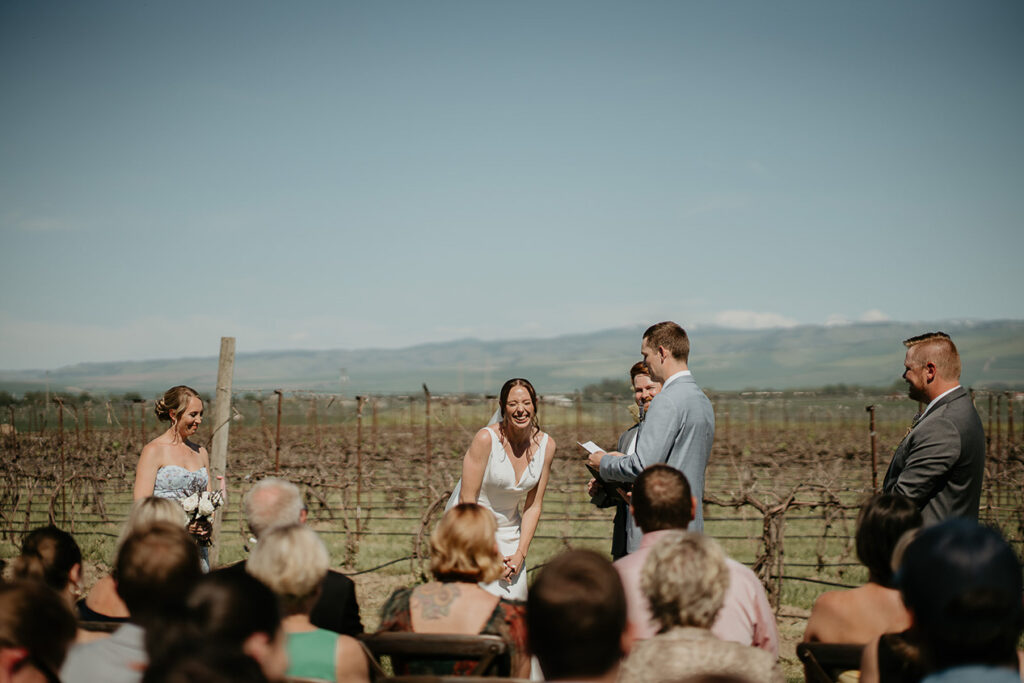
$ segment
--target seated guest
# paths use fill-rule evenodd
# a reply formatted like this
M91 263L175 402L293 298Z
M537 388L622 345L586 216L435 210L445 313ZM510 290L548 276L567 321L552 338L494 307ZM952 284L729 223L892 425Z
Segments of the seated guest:
M75 618L65 600L50 588L37 581L15 581L0 585L0 682L35 681L59 682L56 672L60 670L76 632Z
M130 615L128 621L117 629L109 638L76 645L71 649L61 671L61 680L65 683L100 681L107 683L138 683L148 660L144 645L145 630L151 626L158 627L162 620L179 610L188 592L201 576L200 553L184 527L160 522L130 534L120 548L115 567L116 591L127 607Z
M917 683L928 674L917 635L909 628L901 632L882 634L868 642L862 653L859 680L864 683L878 683L882 681L889 683ZM920 527L906 532L901 538L893 551L891 566L894 574L899 570L905 550L920 532Z
M723 604L730 577L725 555L714 540L699 533L673 530L666 532L651 548L641 574L641 586L660 631L651 638L636 642L623 664L619 679L623 683L665 683L696 674L724 674L742 676L758 681L781 682L785 680L772 655L761 649L719 639L709 630Z
M855 541L858 558L869 570L868 583L855 589L825 592L815 601L803 638L804 642L817 642L863 644L883 634L903 631L910 626L910 618L893 583L892 556L896 544L906 532L921 526L922 518L917 506L907 498L892 493L872 496L863 506L859 514Z
M931 673L923 679L925 683L968 681L983 683L1015 683L1020 680L1019 656L1016 649L1024 624L1024 606L1021 599L1023 587L1021 565L1013 549L996 531L967 518L948 520L923 530L907 548L896 581L912 619L911 633L915 633Z
M274 679L269 679L257 663L251 658L235 650L224 650L214 643L199 643L194 647L182 652L167 660L155 660L147 668L141 683L194 683L200 681L204 683L272 683Z
M630 618L636 638L649 638L657 632L658 625L653 618L640 587L641 570L652 546L670 530L686 530L691 520L695 502L685 475L677 469L659 463L648 467L639 475L634 485L630 508L632 515L643 534L639 549L614 563L626 592ZM727 557L726 562L729 573L729 584L722 607L711 628L712 633L722 639L762 648L777 659L779 638L775 617L762 584L753 571L744 565Z
M612 683L617 679L621 660L630 650L632 639L627 619L626 598L617 574L607 559L590 550L571 550L557 556L544 565L528 593L526 619L530 651L536 656L546 681L587 681Z
M151 496L133 502L127 519L121 530L114 554L115 559L125 539L133 532L151 525L156 522L165 522L184 527L186 523L186 516L181 506L175 500ZM96 622L125 622L129 615L128 609L117 593L113 577L109 574L100 578L93 586L85 597L77 602L76 606L80 620Z
M300 524L272 529L262 536L246 565L246 571L266 585L277 595L283 617L283 627L287 637L288 666L286 674L290 677L359 682L369 681L369 667L362 647L354 638L316 627L311 623L309 615L319 596L321 587L328 570L329 558L326 547L313 530Z
M278 527L306 523L307 511L298 488L294 483L278 478L265 478L256 483L247 493L244 504L247 523L257 543L268 530ZM339 633L354 636L361 634L363 630L353 581L341 573L329 569L320 592L320 596L310 615L310 620L314 626ZM244 573L246 564L244 560L217 571Z
M151 664L148 670L162 671L159 680L166 680L167 671L174 670L183 675L191 667L183 662L196 660L199 666L216 668L217 663L241 667L238 671L247 671L249 667L230 654L235 653L252 659L264 680L279 681L284 679L288 664L285 633L282 628L277 598L269 588L247 573L237 574L215 573L203 576L189 594L182 608L159 628L147 633L146 646ZM211 647L224 656L213 659L195 654ZM144 681L155 679L147 673ZM231 673L232 669L226 669L221 673Z
M530 662L525 650L524 604L499 598L481 588L479 584L494 581L503 573L503 560L495 542L496 522L490 511L474 503L461 503L449 510L432 533L430 567L435 580L412 588L401 589L392 594L381 610L381 631L406 631L441 634L487 634L500 636L507 642L512 653L512 676L529 676ZM474 662L430 663L410 662L401 673L446 675L451 674L468 674L474 667Z
M55 591L72 607L75 595L81 589L82 573L82 555L78 544L70 534L52 525L33 530L24 538L20 556L13 561L13 577L20 579L33 579L40 580Z

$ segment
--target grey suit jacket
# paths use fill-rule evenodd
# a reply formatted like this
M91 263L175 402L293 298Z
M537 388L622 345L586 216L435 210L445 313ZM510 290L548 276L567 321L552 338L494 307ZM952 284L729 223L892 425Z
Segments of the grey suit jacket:
M640 427L635 455L616 457L606 457L601 460L600 475L608 481L631 482L650 464L663 463L683 471L698 502L690 530L703 531L702 505L705 470L712 446L715 427L714 412L710 401L697 385L692 376L686 375L673 381L654 398ZM632 553L639 545L639 534L634 545L629 536L627 523L627 551Z
M967 391L962 386L941 399L913 427L896 449L883 483L883 492L904 495L918 504L926 526L951 517L978 518L984 468L986 444L982 423Z

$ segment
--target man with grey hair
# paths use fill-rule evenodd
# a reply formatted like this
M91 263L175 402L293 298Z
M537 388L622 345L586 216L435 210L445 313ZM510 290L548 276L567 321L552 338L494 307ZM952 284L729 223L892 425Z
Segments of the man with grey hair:
M307 511L299 488L291 482L277 478L265 478L254 485L246 495L244 504L247 523L256 542L270 530L278 527L306 523ZM363 632L353 581L341 573L329 570L322 587L322 592L310 615L310 619L315 626L346 635L357 636ZM246 560L217 571L245 572Z

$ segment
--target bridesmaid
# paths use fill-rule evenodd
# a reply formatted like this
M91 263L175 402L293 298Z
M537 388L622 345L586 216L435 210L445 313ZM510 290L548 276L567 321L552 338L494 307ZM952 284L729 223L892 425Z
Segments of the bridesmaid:
M209 458L207 450L190 440L202 423L204 406L198 392L188 386L181 385L170 388L156 403L155 412L159 420L171 423L169 428L161 435L147 444L142 451L137 467L134 489L134 499L138 500L151 496L179 500L199 491L210 491ZM195 522L189 526L189 531L201 541L209 537L211 530L209 523ZM208 550L200 544L204 565L208 569L207 560ZM223 490L223 476L219 478Z

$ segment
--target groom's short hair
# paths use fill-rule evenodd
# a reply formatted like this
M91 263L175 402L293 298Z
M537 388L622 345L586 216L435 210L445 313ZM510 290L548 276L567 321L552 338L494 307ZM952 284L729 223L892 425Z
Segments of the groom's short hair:
M690 346L687 334L681 326L674 322L664 321L651 326L643 333L643 339L649 347L655 349L663 347L671 353L674 359L687 363Z
M528 593L526 614L527 630L530 651L537 657L546 680L556 680L600 676L612 670L623 656L623 636L627 626L627 610L625 594L618 573L607 558L591 550L570 550L559 555L544 565Z

